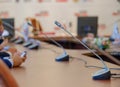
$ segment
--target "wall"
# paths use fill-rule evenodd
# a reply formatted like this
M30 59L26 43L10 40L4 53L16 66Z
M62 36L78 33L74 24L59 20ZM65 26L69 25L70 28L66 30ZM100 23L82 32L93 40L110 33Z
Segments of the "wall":
M116 20L120 19L120 3L117 2L117 0L0 0L0 18L7 18L11 17L15 18L15 27L19 27L23 22L26 17L34 17L38 20L39 20L45 32L46 31L55 31L56 27L54 23L55 20L57 20L65 24L70 31L76 33L77 29L77 17L80 16L98 16L99 18L99 22L98 20L99 25L98 30L98 34L109 35L112 33L113 28L113 24Z

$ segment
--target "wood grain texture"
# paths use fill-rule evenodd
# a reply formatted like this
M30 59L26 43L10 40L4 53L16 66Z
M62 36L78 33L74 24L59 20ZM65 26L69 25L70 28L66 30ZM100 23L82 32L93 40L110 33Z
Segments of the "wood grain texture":
M88 62L86 63L89 65L101 66L102 68L103 64L98 60L93 58L87 57L89 56L81 55L84 53L89 51L85 50L67 50L67 53L74 58L70 58L70 61L68 62L57 62L56 63L55 58L62 53L62 50L59 48L55 46L45 43L41 43L41 48L38 50L30 50L26 48L25 48L21 45L12 45L15 46L20 50L27 50L28 56L28 58L24 64L23 63L21 67L11 69L11 71L13 75L16 79L20 87L120 87L120 78L112 78L109 80L99 81L101 80L96 81L92 79L92 74L99 70L100 69L94 68L86 68L83 61L81 61L81 58ZM119 66L106 62L107 66L110 67L116 68L120 68ZM120 71L115 70L111 70L112 73L120 73Z

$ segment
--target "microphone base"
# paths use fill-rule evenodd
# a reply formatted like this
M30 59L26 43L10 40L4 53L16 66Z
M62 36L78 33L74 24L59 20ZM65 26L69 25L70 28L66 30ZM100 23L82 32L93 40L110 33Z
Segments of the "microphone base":
M110 80L111 76L111 73L109 69L104 68L104 69L97 71L93 76L93 80Z
M37 49L35 50L39 49L39 45L35 44L33 44L27 47L30 49Z
M29 47L28 46L32 45L32 42L26 42L22 45L25 47Z
M21 38L18 39L14 42L17 44L23 44L24 42L25 41Z
M55 59L55 60L59 62L62 61L69 61L69 55L65 54L63 54L61 55Z
M19 39L17 38L13 38L9 40L11 41L9 42L14 42Z

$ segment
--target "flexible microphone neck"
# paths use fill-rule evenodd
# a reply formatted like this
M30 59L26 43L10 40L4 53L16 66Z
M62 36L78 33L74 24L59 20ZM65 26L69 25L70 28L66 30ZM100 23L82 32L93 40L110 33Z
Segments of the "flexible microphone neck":
M69 61L69 56L66 52L62 45L61 45L53 39L49 37L44 33L44 34L47 38L53 42L58 46L61 48L63 48L61 49L65 52L63 53L54 60L59 61ZM28 25L32 26L34 29L34 26L30 23L28 21Z
M111 75L111 73L109 69L105 63L104 62L102 58L96 53L92 50L85 44L81 41L75 37L66 29L62 26L59 22L55 21L55 24L66 32L70 35L71 35L73 39L74 39L80 43L85 47L97 57L98 57L104 66L104 68L96 72L92 75L92 78L95 80L106 80L110 79Z
M96 53L92 50L85 44L77 38L75 37L66 29L57 21L55 21L55 24L66 32L70 35L71 35L73 39L74 39L78 42L80 43L85 47L97 57L100 59L104 66L104 68L108 68L106 64L104 62L102 58Z
M53 39L52 39L45 34L44 35L53 42L58 46L63 49L64 53L67 54L65 50L62 45L61 45Z
M53 42L58 46L61 48L62 48L63 52L66 54L67 54L65 50L62 45L61 45L53 39L49 37L44 33L45 37L52 41ZM33 26L31 27L35 28L32 24L28 22L28 25Z

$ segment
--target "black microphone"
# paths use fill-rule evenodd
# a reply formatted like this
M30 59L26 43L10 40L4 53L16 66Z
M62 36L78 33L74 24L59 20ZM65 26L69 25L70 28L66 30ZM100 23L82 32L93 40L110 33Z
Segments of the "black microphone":
M62 24L61 24L57 21L55 21L55 24L66 32L70 35L71 35L71 37L81 44L85 47L97 57L98 57L104 66L105 67L101 70L100 70L93 74L93 76L92 76L94 80L103 80L110 79L111 75L110 69L109 69L101 57L96 53L92 50L85 44L77 38L72 35L69 31L62 26Z
M62 54L55 58L57 59L54 60L59 61L69 61L69 56L65 50L62 45L61 45L53 39L49 37L44 33L45 36L54 43L61 48L62 48L63 52ZM28 26L29 25L33 27L33 25L32 24L28 22Z

